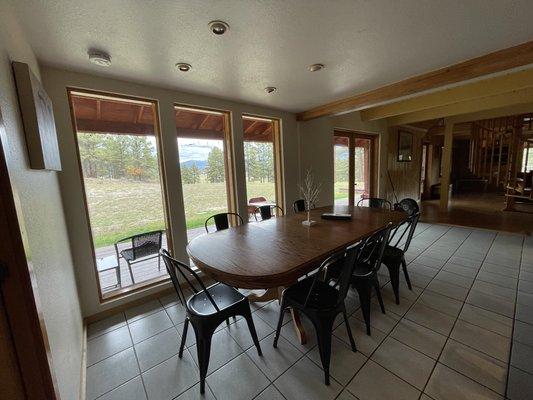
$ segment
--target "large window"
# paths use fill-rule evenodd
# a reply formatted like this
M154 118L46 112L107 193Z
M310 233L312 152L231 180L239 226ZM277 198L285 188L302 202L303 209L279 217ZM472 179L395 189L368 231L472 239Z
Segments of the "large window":
M249 218L253 218L253 212L257 206L265 204L277 205L282 208L284 207L283 202L281 176L280 144L279 121L274 119L245 115L243 117L243 132L247 197L249 209Z
M188 239L191 240L200 234L205 233L204 224L207 219L214 214L226 212L234 212L233 178L231 152L231 137L229 129L229 113L221 111L180 106L176 106L175 110L177 134L177 141L181 174Z
M167 239L164 199L160 175L158 145L157 106L155 102L80 91L69 92L75 126L80 165L92 238L96 267L101 297L106 298L116 294L157 282L168 277L158 255L159 247L166 247Z

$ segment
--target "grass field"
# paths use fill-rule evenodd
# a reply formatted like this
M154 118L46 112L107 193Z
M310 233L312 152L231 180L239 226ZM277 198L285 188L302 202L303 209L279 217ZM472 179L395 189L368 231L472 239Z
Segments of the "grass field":
M112 244L117 240L134 234L164 228L164 222L161 189L159 182L141 182L129 180L124 180L85 178L85 183L94 242L96 248ZM213 183L204 182L183 185L184 198L187 229L203 226L206 219L213 214L227 211L225 183ZM251 182L247 184L249 197L263 196L270 200L274 200L274 183Z

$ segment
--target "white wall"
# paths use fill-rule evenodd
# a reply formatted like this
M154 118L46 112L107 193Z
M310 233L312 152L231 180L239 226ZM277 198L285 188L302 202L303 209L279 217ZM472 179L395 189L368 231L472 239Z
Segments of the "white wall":
M311 168L317 180L323 184L318 205L332 205L334 200L334 191L333 136L335 129L345 129L379 135L379 175L377 192L378 196L382 196L384 183L386 178L386 153L388 137L386 123L381 121L362 122L358 111L346 114L330 117L325 117L298 123L298 127L300 146L301 174L304 174L307 169Z
M74 135L67 96L67 87L84 88L154 99L159 102L162 143L162 157L166 169L171 225L174 249L177 257L186 260L186 233L176 140L175 116L173 105L177 103L208 107L230 111L232 118L233 137L237 184L237 198L240 213L246 215L246 198L242 122L241 115L245 113L281 118L282 122L282 146L284 170L284 189L287 208L292 209L292 203L298 196L297 188L298 178L298 144L295 115L290 113L214 98L85 74L65 71L52 68L42 68L42 74L45 87L53 102L60 147L64 169L60 176L63 200L67 219L72 253L75 265L82 310L85 317L147 295L171 285L167 283L130 295L126 298L101 304L98 297L97 284L91 255L90 236L83 199L83 195L74 139Z
M40 76L39 67L32 51L14 15L5 3L0 8L0 108L3 115L7 136L0 138L6 154L9 173L13 188L18 196L26 230L25 234L27 238L36 280L38 292L51 351L52 365L56 378L60 394L63 399L75 399L79 397L80 385L82 335L82 321L72 262L57 173L44 171L30 170L23 129L11 66L12 60L28 63L35 75Z

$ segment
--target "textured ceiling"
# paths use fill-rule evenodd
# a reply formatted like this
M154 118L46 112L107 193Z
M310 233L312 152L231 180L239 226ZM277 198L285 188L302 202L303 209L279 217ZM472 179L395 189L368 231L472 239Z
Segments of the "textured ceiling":
M38 58L44 64L170 88L269 106L290 111L299 111L350 95L533 39L533 8L530 0L424 0L294 0L290 1L228 0L151 0L0 0L11 2ZM110 68L97 67L88 62L87 51L92 46L111 53L113 63ZM230 31L222 37L214 36L207 27L208 21L221 19L229 23ZM189 73L178 73L173 66L177 62L188 62L194 67ZM307 66L313 63L324 63L327 69L314 73L308 72ZM279 87L276 93L268 95L262 89L267 86Z

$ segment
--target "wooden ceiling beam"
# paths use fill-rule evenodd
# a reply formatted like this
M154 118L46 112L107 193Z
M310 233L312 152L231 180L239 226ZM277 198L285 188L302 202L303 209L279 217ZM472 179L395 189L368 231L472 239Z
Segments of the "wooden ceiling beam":
M202 121L198 127L198 129L205 129L206 124L209 120L211 116L211 114L206 114Z
M325 116L354 111L358 110L406 96L490 74L496 73L533 63L533 41L525 43L481 56L446 67L410 78L344 99L326 104L297 114L297 118L300 122Z
M147 124L127 122L112 121L106 120L84 119L76 118L76 128L78 132L97 133L110 133L119 134L142 135L154 135L154 128L152 124Z

